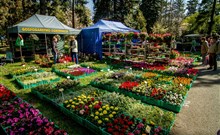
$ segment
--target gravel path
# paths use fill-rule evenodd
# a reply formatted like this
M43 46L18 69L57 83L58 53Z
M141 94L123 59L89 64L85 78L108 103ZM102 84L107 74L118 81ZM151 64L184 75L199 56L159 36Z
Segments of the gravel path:
M196 67L201 70L200 71L198 78L197 78L189 92L183 108L182 107L182 111L178 114L174 125L170 134L173 135L217 135L217 131L220 130L220 61L218 61L218 70L216 71L206 70L207 67Z

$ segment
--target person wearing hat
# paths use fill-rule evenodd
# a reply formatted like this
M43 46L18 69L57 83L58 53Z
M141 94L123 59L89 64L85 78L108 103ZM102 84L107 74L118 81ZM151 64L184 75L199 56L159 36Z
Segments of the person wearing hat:
M78 45L77 41L74 36L71 36L70 39L70 46L72 54L71 57L72 55L72 61L76 63L77 65L78 63Z

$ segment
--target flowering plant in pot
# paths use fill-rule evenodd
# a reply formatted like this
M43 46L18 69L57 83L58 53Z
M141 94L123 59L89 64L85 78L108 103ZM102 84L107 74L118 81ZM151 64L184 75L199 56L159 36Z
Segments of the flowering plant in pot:
M130 91L135 87L139 85L138 82L134 82L126 81L127 82L123 82L119 87L120 89L124 89Z
M165 94L167 95L165 95L163 100L170 103L174 105L179 105L179 107L182 103L184 99L182 95L183 94L172 93L174 92L170 91Z
M4 101L7 101L15 97L16 96L15 93L12 92L6 88L6 87L1 84L0 85L0 103Z

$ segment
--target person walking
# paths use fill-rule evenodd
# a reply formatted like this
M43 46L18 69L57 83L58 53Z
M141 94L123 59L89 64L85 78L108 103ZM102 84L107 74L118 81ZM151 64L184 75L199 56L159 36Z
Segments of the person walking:
M209 66L211 67L207 68L208 70L213 69L213 71L216 71L217 69L217 61L216 57L217 55L216 54L218 50L217 42L218 38L218 36L213 36L212 38L211 45L208 50L209 56ZM214 70L213 68L214 65Z
M54 64L56 64L58 57L58 51L57 44L58 40L54 35L52 42L52 51L54 59Z
M72 54L71 57L72 55L72 61L76 63L77 65L78 63L78 45L77 41L74 36L71 36L70 41L70 46Z
M205 37L202 37L201 40L202 44L201 47L202 61L202 65L205 65L206 63L206 58L208 51L209 45L208 47L208 42L207 42Z

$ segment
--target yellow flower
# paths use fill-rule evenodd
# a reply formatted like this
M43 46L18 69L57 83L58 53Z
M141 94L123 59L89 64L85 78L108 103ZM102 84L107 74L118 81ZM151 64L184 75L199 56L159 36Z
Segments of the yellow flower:
M102 108L99 108L99 111L102 111Z
M114 112L113 110L112 114L116 114L115 110Z
M82 101L78 102L81 104L84 104L84 102Z
M74 100L70 99L69 102L72 102Z
M111 118L114 116L111 114L108 116Z
M97 116L95 116L95 120L99 119L99 117Z
M77 98L74 98L74 100L77 100Z
M75 105L79 105L79 103L75 103Z
M100 113L97 111L94 113L97 115Z
M90 108L92 108L92 105L89 105Z
M68 109L70 106L70 104L68 104L67 107Z
M101 116L103 116L103 113L98 114Z
M103 109L107 108L105 107L107 106L102 106Z
M72 102L72 104L75 104L75 102Z
M68 103L67 99L64 103L66 103L64 104Z
M76 107L73 105L70 106L74 109Z
M155 123L151 121L150 122L151 125L155 125Z
M81 98L78 98L78 101L81 101Z
M109 121L109 118L105 118L105 121Z
M98 124L102 124L102 121L100 120L98 120Z
M109 110L111 108L107 107L106 106L106 110Z
M94 117L94 114L89 115L92 117Z
M114 109L114 107L112 106L109 108Z
M103 114L107 114L107 111L105 110L104 109Z
M113 109L117 111L119 109L116 107Z

